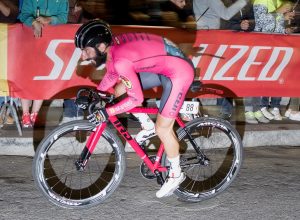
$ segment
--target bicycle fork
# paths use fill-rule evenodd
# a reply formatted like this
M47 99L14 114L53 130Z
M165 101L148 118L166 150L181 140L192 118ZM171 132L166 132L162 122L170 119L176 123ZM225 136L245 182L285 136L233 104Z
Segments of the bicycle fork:
M107 123L104 122L95 128L95 132L91 133L91 134L86 144L86 145L80 155L80 156L75 162L76 169L79 171L83 171L89 159L95 148L98 141L101 136L102 133L106 127Z

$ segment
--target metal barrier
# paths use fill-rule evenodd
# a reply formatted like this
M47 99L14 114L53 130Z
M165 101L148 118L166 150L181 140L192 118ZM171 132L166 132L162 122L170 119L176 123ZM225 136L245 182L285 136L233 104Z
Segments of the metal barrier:
M14 101L18 99L10 98L10 100L9 101L7 96L5 96L4 99L4 103L1 107L0 114L0 116L3 122L4 125L6 121L10 113L11 113L17 128L19 135L22 136L22 130L18 115L16 105Z

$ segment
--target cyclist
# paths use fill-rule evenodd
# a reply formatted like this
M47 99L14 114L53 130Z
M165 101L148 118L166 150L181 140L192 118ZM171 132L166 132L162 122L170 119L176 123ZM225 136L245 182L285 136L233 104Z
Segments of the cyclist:
M120 79L124 87L127 95L121 100L110 107L98 109L92 114L88 116L89 121L97 126L102 122L107 120L109 116L116 115L127 111L139 105L143 102L143 90L162 85L163 90L159 108L159 113L156 120L156 133L164 145L168 160L170 161L170 168L168 176L161 188L155 195L159 198L171 195L185 178L185 175L180 168L179 145L178 140L173 129L174 122L185 98L185 96L194 78L194 69L192 64L179 48L175 44L163 37L147 33L126 33L113 36L110 28L108 24L101 20L92 20L82 25L77 31L75 35L75 46L82 50L81 60L89 61L97 67L105 63L107 71L97 88L100 91L106 91L121 84L117 84Z

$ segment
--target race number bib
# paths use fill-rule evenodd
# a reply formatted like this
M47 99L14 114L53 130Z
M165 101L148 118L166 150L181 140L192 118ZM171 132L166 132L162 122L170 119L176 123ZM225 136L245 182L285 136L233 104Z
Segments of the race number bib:
M198 114L199 112L199 102L195 101L184 101L184 102L179 112L181 113L188 114Z

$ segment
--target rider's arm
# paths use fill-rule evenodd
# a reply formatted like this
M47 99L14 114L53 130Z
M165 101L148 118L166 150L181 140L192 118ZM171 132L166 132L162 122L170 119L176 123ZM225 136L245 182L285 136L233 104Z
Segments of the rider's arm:
M119 78L118 74L114 71L108 69L108 70L104 76L100 83L97 87L97 90L105 92L110 90L117 82Z
M127 97L121 100L121 101L114 105L106 109L109 116L115 115L126 112L127 111L137 106L143 102L143 93L139 79L137 75L132 66L131 62L127 60L119 60L115 62L115 70L119 73L123 73L121 74L120 74L120 78L126 87Z

